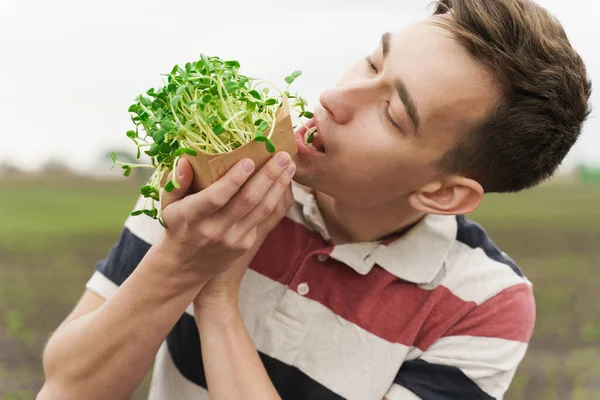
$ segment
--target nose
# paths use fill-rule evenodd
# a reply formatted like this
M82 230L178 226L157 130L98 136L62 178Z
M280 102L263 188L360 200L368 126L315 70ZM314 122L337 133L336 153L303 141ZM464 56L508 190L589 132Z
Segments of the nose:
M335 122L339 124L346 124L352 121L356 114L368 104L372 104L375 100L376 84L373 80L361 80L340 85L326 90L321 93L319 100L322 106L329 111Z

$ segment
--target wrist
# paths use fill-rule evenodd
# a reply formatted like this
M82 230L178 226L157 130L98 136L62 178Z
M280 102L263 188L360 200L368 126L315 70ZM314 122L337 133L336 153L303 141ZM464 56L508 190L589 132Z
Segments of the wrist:
M207 274L200 265L196 267L181 257L181 251L174 246L163 236L150 248L148 255L153 259L152 266L158 276L167 281L172 281L175 285L180 286L183 290L188 289L196 289L199 291L212 277Z
M200 329L208 325L222 328L223 327L230 326L236 323L236 321L241 320L241 316L237 305L227 301L216 301L204 302L200 304L196 301L194 304L194 316L197 324Z

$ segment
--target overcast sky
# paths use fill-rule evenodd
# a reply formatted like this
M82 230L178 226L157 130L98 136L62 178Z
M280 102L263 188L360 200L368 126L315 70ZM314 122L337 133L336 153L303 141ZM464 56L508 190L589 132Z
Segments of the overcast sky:
M34 169L51 159L60 159L77 168L91 169L102 152L118 149L135 150L135 146L123 134L132 127L127 110L136 95L161 84L160 74L169 71L174 64L197 59L199 52L241 61L243 73L264 78L282 86L284 76L299 68L305 74L293 85L314 106L320 91L334 83L349 64L371 52L383 31L400 29L406 24L427 16L429 0L271 0L184 1L180 0L105 0L96 2L67 0L0 0L0 153L0 162L9 161L22 167ZM562 21L571 40L586 62L592 79L600 83L600 53L598 49L600 4L597 0L542 0L543 4ZM592 101L598 105L581 138L566 162L568 166L583 161L600 164L600 95L597 88Z

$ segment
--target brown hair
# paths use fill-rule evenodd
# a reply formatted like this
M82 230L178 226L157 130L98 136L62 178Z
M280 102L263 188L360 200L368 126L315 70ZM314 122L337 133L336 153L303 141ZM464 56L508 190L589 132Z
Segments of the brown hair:
M448 15L450 18L440 18L439 24L449 30L471 55L491 71L502 89L503 97L499 104L482 119L474 123L469 129L435 165L444 171L469 177L479 182L487 192L514 192L536 185L553 174L576 141L591 110L588 104L591 88L584 63L572 47L560 23L545 9L529 0L441 0L435 3L434 15Z

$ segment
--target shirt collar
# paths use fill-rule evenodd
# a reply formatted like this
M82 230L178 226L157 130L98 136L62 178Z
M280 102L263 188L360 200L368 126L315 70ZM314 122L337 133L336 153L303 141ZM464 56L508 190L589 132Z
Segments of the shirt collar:
M403 235L393 240L368 242L350 243L334 246L329 256L346 264L362 275L367 275L376 264L398 278L418 284L427 284L432 282L439 273L454 241L457 233L457 225L455 216L426 215L423 219ZM306 226L310 229L318 232L327 241L331 240L315 198L311 190L294 182L292 188L296 203L297 211L301 211Z

